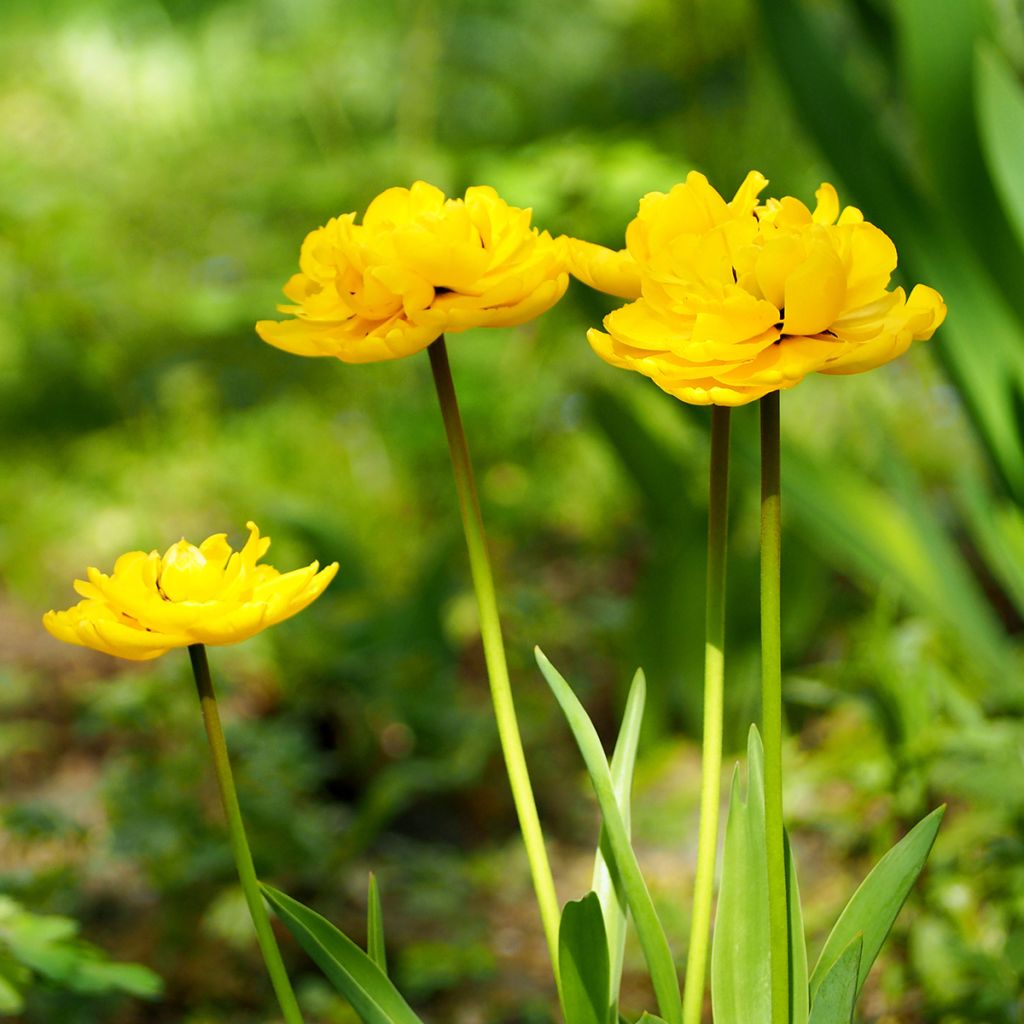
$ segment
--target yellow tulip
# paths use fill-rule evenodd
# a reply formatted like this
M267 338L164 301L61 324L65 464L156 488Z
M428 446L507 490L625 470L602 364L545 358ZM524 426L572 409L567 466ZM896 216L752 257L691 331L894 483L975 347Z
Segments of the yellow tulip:
M626 250L617 252L574 239L568 242L570 267L579 279L606 292L635 300L604 318L605 332L593 329L587 335L595 352L614 365L638 371L681 400L696 404L743 405L776 390L790 388L810 373L845 374L869 370L901 355L913 341L929 339L946 316L946 307L937 291L919 284L907 296L902 288L887 289L898 258L892 241L852 206L841 210L834 186L821 184L814 212L794 197L757 201L768 180L752 170L729 203L696 171L668 192L647 194L626 233Z
M183 539L163 553L134 551L118 557L111 576L89 567L87 581L75 580L74 588L84 599L67 611L49 611L42 619L47 630L59 639L130 660L152 660L171 649L198 644L224 645L238 642L301 611L321 594L338 570L337 562L320 570L318 562L283 575L270 565L258 564L270 545L270 538L261 537L255 523L246 524L251 534L241 550L233 552L224 534L213 535L196 547Z
M419 180L410 188L389 188L370 203L359 225L354 212L337 217L307 235L300 253L300 273L292 277L283 290L292 304L277 307L293 319L260 321L255 327L262 340L291 353L310 356L332 356L355 364L397 358L422 350L441 335L481 326L504 327L526 323L557 303L567 288L566 242L530 226L531 211L509 206L490 186L469 187L463 199L448 199L435 187Z

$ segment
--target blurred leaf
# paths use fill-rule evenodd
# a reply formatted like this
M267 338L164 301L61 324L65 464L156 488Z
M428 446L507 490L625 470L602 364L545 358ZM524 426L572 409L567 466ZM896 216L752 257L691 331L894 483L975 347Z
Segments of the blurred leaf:
M1024 244L1024 92L1014 72L1000 51L993 45L983 42L978 45L975 57L975 89L977 116L985 158L1006 210L1020 240Z
M419 1019L387 977L367 954L323 917L281 892L266 885L261 885L261 890L289 931L335 986L348 1000L365 1024L421 1024Z
M10 960L6 956L0 955L0 1013L7 1015L20 1013L24 1006L23 990L31 981L31 974L25 967Z
M896 585L903 598L953 632L963 647L979 663L985 665L992 682L1005 680L1007 665L1011 663L1006 637L988 602L916 480L904 466L892 466L893 482L898 499L853 471L848 471L835 462L824 465L788 442L783 463L783 490L805 526L823 544L872 581L887 579Z
M853 895L830 933L811 977L810 986L813 1007L817 992L831 968L840 958L851 941L858 935L863 936L857 985L859 991L913 885L924 866L934 841L945 810L943 806L933 811L914 827L904 838L885 854Z
M611 775L598 735L584 709L565 680L551 664L539 648L535 648L537 663L561 707L582 755L598 801L612 859L623 886L644 954L660 1009L669 1024L678 1024L681 1020L681 1003L675 967L672 955L618 809Z
M905 267L941 291L951 311L935 349L957 384L993 462L1017 500L1024 500L1024 448L1021 444L1017 408L1024 391L1024 332L1019 317L1019 274L1013 275L1020 256L1013 260L1000 289L993 278L993 270L1003 274L1005 261L980 262L989 251L981 234L975 253L963 244L962 232L951 226L951 216L962 208L965 218L973 216L975 193L989 187L986 178L965 194L943 195L941 205L933 208L902 157L883 136L876 106L869 102L843 60L842 39L825 31L823 15L801 0L760 0L763 27L803 120L834 167L839 170L869 218L894 237ZM929 38L936 29L932 6L916 0L912 14L928 20L921 34ZM947 135L948 146L958 147L962 140L954 132ZM957 7L961 0L943 0L944 6ZM959 151L950 151L948 161L959 160ZM938 79L933 67L922 72ZM904 125L901 129L908 135L915 127Z
M891 8L898 30L903 77L907 85L917 138L928 159L928 169L935 195L942 199L946 225L956 225L986 262L993 275L1007 288L1012 302L1024 271L1020 248L1008 227L987 173L981 151L973 105L975 46L986 30L988 12L986 0L902 0Z
M368 894L367 925L367 952L370 958L383 974L387 975L387 968L382 909L378 884L373 872L369 873Z
M850 941L823 979L812 1004L809 1024L850 1024L859 988L859 974L864 937L856 934Z
M593 874L592 888L600 901L608 943L610 980L609 1000L612 1006L617 1005L623 962L628 910L626 895L620 877L611 873L610 861L603 852L608 846L607 829L602 825ZM642 724L646 691L645 677L642 670L638 669L631 684L618 737L610 765L611 776L617 804L628 837L631 823L631 791L638 743Z
M716 1024L749 1024L754 1021L769 1021L771 1016L770 963L770 935L768 911L768 873L764 815L763 750L758 730L752 725L748 735L748 761L746 796L741 796L738 764L733 774L725 837L721 880L713 936L711 964L711 986L713 1013Z
M610 1002L609 951L601 905L596 893L590 892L583 899L566 903L562 913L558 939L559 959L560 999L566 1024L609 1024L614 1014L614 1003Z

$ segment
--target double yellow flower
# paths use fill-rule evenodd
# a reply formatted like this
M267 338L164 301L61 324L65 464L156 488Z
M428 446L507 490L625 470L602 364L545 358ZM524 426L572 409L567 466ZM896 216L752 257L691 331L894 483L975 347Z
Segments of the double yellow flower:
M199 644L223 645L238 642L299 612L319 596L338 571L337 562L320 570L318 562L285 574L259 561L270 546L270 538L261 537L255 523L249 522L250 536L240 551L233 551L224 534L215 534L196 546L183 539L167 549L165 553L133 551L119 557L110 576L89 567L86 580L75 580L74 588L84 599L66 611L49 611L43 618L44 625L56 638L130 660L151 660L172 649Z
M852 206L841 209L834 186L821 184L813 212L794 197L757 201L768 180L753 170L728 203L698 171L667 193L651 193L641 201L638 214L626 230L626 249L618 252L576 240L569 244L573 275L594 287L633 301L604 318L605 331L590 330L587 337L595 351L611 364L640 372L673 395L691 404L743 405L774 391L792 387L810 373L845 374L869 370L902 355L914 340L929 339L947 313L940 294L920 284L907 296L902 288L887 289L898 258L892 241Z
M490 186L471 187L463 198L447 199L438 188L419 180L410 188L389 188L370 203L359 225L355 213L342 214L309 234L301 246L300 271L283 288L291 303L278 308L293 319L260 321L255 329L263 340L286 351L307 356L334 356L350 364L393 359L419 352L444 333L460 332L475 327L509 327L530 321L558 302L568 284L564 238L557 240L531 226L531 211L509 206Z

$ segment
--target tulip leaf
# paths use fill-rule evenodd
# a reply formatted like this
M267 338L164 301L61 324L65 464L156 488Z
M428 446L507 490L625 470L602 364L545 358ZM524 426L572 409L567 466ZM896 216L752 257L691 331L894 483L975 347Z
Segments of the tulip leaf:
M600 900L608 943L610 978L610 1002L613 1007L617 1004L623 963L628 909L625 891L620 877L614 872L611 855L604 852L608 847L607 829L602 825L594 869L592 887ZM616 801L628 837L630 829L631 807L631 789L645 702L646 688L644 673L638 669L633 678L627 699L622 722L610 765L611 776Z
M261 891L290 932L338 991L346 998L364 1024L421 1024L420 1020L377 964L352 941L320 915L283 893L262 883Z
M367 921L367 952L370 958L383 973L387 975L387 968L382 909L379 888L375 875L371 871L369 875L368 890Z
M600 901L596 893L590 892L582 900L568 902L563 909L559 931L559 953L558 960L560 997L565 1024L610 1024L612 1008L609 998L609 951Z
M790 983L790 1024L807 1024L809 1007L808 968L805 935L796 868L788 832L784 832L785 854L787 869L787 902L788 908Z
M768 876L763 773L763 749L758 731L752 726L748 735L748 761L746 796L741 795L739 765L734 769L725 835L722 872L713 937L711 961L711 991L714 1024L748 1024L771 1019L770 938L768 898Z
M662 1018L651 1014L645 1011L636 1022L636 1024L665 1024Z
M812 1007L818 990L830 970L856 936L862 935L863 943L857 985L859 991L912 887L923 867L932 847L945 809L944 804L930 813L890 850L885 854L853 895L830 933L811 977L810 988Z
M860 968L862 957L863 937L857 934L847 945L821 982L811 1008L809 1024L851 1024L856 999L859 989Z
M1002 54L990 44L981 44L975 56L976 107L981 140L988 167L1007 213L1020 241L1024 244L1024 115L1024 92L1014 72Z
M567 683L539 649L535 648L536 661L561 707L584 760L599 806L607 836L608 853L622 884L647 964L660 1012L669 1024L681 1024L681 1002L675 966L669 946L639 866L617 804L613 781L599 737L584 709Z

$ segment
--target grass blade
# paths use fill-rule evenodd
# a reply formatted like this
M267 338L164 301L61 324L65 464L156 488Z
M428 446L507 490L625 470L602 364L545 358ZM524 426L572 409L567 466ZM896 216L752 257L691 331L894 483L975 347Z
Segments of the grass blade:
M859 991L913 885L921 871L933 845L945 809L942 805L924 818L905 837L883 856L851 898L828 938L811 977L810 989L813 1008L817 991L833 966L856 936L864 936L857 985Z
M288 930L336 988L349 1002L364 1024L423 1024L377 964L352 941L320 915L283 893L262 883L262 892Z
M660 1012L668 1024L681 1024L681 1002L675 966L669 946L638 864L617 805L610 771L600 740L587 714L567 683L538 647L534 649L537 662L548 684L561 707L582 755L596 795L607 834L608 848L622 883L647 963Z
M607 830L602 824L601 835L595 861L592 888L597 895L603 912L609 955L610 1002L612 1006L617 1005L622 971L628 910L626 896L620 877L615 873L604 852L608 847ZM631 684L618 737L610 765L613 791L628 838L631 824L631 788L646 696L646 684L643 671L638 669Z
M1016 75L1002 54L989 43L978 47L975 62L976 110L982 145L987 164L1005 209L1020 241L1024 245L1024 176L1020 173L1024 163L1024 94Z
M788 833L784 833L785 853L787 868L787 896L789 927L789 957L791 981L790 990L790 1024L808 1024L809 1001L808 968L805 936L801 903L795 862Z
M748 763L746 797L741 795L738 765L733 775L729 809L726 826L722 873L713 937L711 963L711 992L715 1024L750 1024L771 1019L770 933L767 889L768 877L763 774L763 748L756 727L751 726L748 736Z
M375 876L371 871L369 875L368 890L367 926L367 952L370 958L383 973L387 975L387 968L382 909L378 884Z

